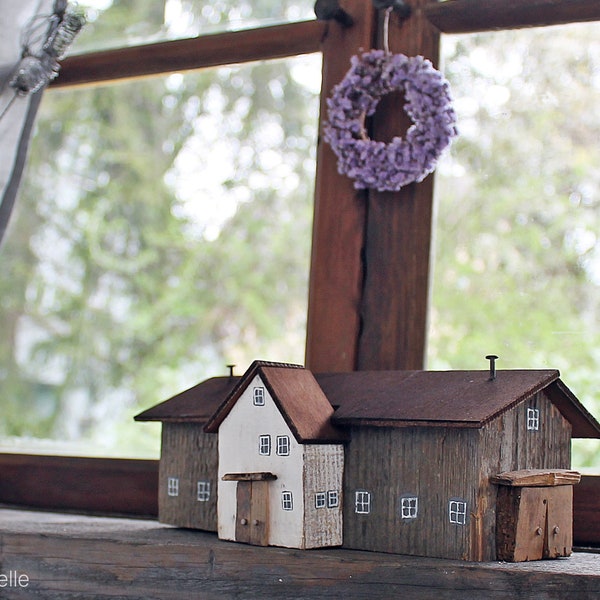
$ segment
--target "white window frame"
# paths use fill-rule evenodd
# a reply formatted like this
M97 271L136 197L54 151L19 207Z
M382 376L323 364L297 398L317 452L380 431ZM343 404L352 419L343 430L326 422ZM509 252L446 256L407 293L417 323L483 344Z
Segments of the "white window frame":
M167 482L167 492L168 496L173 497L177 497L179 494L179 478L175 477L168 477Z
M281 436L277 436L276 441L276 454L279 456L290 456L290 437L287 435L283 435Z
M258 447L258 451L259 455L264 456L271 456L271 436L267 434L259 435Z
M253 406L265 406L265 391L264 387L260 386L253 387Z
M330 508L335 508L339 507L340 501L340 495L338 490L329 490L327 493L327 507Z
M413 520L417 518L418 514L418 496L414 495L405 495L400 498L400 515L403 520Z
M327 503L327 496L326 492L322 491L315 493L315 508L317 509L321 509L326 507Z
M529 407L531 408L527 408L527 431L539 431L540 421L540 410L537 408L533 408Z
M211 486L210 481L205 480L197 481L197 501L202 502L207 502L210 500Z
M355 490L355 514L370 514L371 510L371 492L364 490Z
M282 510L287 511L293 511L293 495L291 491L286 490L281 492L281 502Z
M468 502L462 499L454 498L449 500L448 505L448 514L450 523L460 525L465 525L467 521L467 512Z

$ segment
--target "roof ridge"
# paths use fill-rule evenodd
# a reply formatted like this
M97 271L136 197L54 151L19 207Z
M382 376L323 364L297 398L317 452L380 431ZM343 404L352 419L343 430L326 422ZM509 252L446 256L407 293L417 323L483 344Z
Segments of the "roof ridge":
M252 369L257 368L263 367L286 368L304 369L307 368L303 365L295 363L289 363L273 361L263 360L258 359L253 361L247 371L248 372L252 371Z

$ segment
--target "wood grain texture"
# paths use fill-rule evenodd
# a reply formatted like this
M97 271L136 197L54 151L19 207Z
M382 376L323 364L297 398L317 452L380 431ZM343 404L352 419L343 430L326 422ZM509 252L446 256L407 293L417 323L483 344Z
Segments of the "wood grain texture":
M30 583L26 590L2 590L5 598L42 598L46 600L69 600L78 598L165 600L184 598L220 599L310 599L381 600L399 597L421 600L440 599L476 600L593 598L600 593L600 554L576 554L565 560L514 564L498 563L473 564L455 561L333 549L304 551L257 547L219 541L215 535L162 526L153 521L97 518L5 510L0 510L1 561L3 573L13 570L29 575Z
M424 8L425 15L442 33L465 33L529 27L535 27L600 20L600 3L596 0L504 0L500 3L496 0L447 0L443 2L428 2Z
M86 513L154 516L158 515L158 461L148 460L108 459L14 454L0 454L0 503L56 510L81 511Z
M350 58L357 53L359 48L369 49L373 43L375 22L372 4L363 0L347 0L341 3L356 23L350 28L345 28L334 22L330 22L322 44L323 70L319 130L321 134L318 142L314 218L309 293L306 351L306 366L314 372L351 371L355 369L360 322L359 310L363 277L362 253L364 241L365 217L365 194L354 189L352 180L337 173L337 160L332 150L322 137L323 126L327 119L326 100L334 86L342 80L350 65Z
M319 51L326 25L316 20L282 25L202 36L195 38L128 47L67 57L62 63L59 77L52 82L51 87L62 87L93 83L93 84L187 70L287 57Z
M162 522L183 527L199 528L208 531L217 531L217 520L216 511L218 458L217 449L217 435L204 433L202 424L194 423L162 423L161 457L158 489L159 509L159 518ZM168 480L171 476L179 479L179 495L174 497L168 495ZM208 500L198 501L198 482L207 482Z
M575 485L573 489L573 502L574 506L573 525L573 532L574 544L577 546L595 546L600 547L600 475L583 475L579 484Z
M525 469L523 470L500 473L492 478L492 483L518 487L531 487L567 485L571 485L579 483L581 476L579 472L564 469L552 470Z
M433 209L433 177L429 176L421 184L409 184L396 193L369 190L365 254L365 275L361 311L362 326L357 360L358 370L405 369L422 369L424 363L427 326L430 247ZM437 65L439 58L439 34L425 17L421 8L427 4L426 0L411 1L412 16L402 23L395 15L391 18L389 38L390 50L410 55L421 54ZM410 123L403 109L404 98L392 94L382 100L372 120L372 138L387 141L395 135L403 135Z

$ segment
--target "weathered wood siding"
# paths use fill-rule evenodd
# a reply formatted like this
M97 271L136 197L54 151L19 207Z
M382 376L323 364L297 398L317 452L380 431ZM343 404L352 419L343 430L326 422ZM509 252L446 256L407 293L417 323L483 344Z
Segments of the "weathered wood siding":
M484 561L496 559L495 539L497 486L490 483L489 478L503 471L531 468L570 468L570 425L542 392L521 403L480 429L437 427L378 428L374 427L353 428L345 460L344 547L415 555ZM450 523L448 502L453 499L467 502L466 524L462 525ZM402 518L402 497L417 497L418 506L416 519ZM370 514L356 514L355 495L357 491L370 492ZM539 430L527 430L527 408L539 409Z
M345 461L344 502L344 547L425 556L471 560L470 534L476 497L476 487L472 482L478 480L479 466L479 431L471 429L425 428L387 428L364 427L352 429ZM449 502L453 499L467 501L465 525L451 523L449 519ZM413 496L418 499L417 518L404 520L401 515L402 497ZM357 514L355 508L355 491L371 492L370 514Z
M496 560L495 547L487 542L495 539L497 486L490 483L489 477L502 472L524 469L541 469L552 468L569 469L571 458L571 425L550 401L544 392L540 392L509 410L482 429L482 442L481 469L479 480L479 511L480 527L475 533L474 545L485 549L477 560ZM539 409L539 430L527 430L527 409Z
M338 546L342 544L343 528L343 491L344 447L340 444L330 445L318 444L314 445L306 444L304 448L304 521L305 537L304 548L315 548L327 546ZM316 503L316 493L325 494L324 506L317 508ZM330 492L336 493L337 506L332 506Z
M218 463L216 435L204 433L202 424L186 423L163 423L161 457L159 471L159 520L164 523L179 526L213 531L217 531L217 475ZM207 481L210 486L210 494L207 501L198 501L198 481ZM168 496L168 480L171 476L179 479L178 496Z

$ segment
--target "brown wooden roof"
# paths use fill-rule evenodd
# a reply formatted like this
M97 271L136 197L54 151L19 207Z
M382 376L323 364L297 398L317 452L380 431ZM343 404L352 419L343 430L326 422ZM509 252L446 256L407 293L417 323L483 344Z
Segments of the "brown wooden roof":
M244 391L256 375L260 375L271 396L298 442L326 443L346 441L346 435L332 424L333 408L311 372L302 366L254 361L235 388L204 427L207 432L216 432L221 424Z
M336 409L333 420L336 425L409 426L421 425L427 426L480 427L509 409L543 389L573 427L573 437L600 437L600 426L560 379L558 370L498 370L495 379L489 380L489 371L373 371L317 375L318 381L329 400Z
M215 377L204 381L150 408L135 416L135 421L189 422L194 422L205 424L235 387L240 378L235 376L233 377Z
M401 427L415 425L436 426L479 427L542 389L571 425L573 438L600 438L600 425L559 378L557 370L498 370L496 379L489 381L489 371L366 371L310 375L309 371L296 366L257 362L250 369L261 369L273 397L286 398L285 405L280 407L292 430L303 439L317 439L338 432L334 427L328 430L324 423L330 419L334 426L365 425ZM135 416L137 421L194 422L205 425L226 402L235 402L232 397L242 377L216 377L207 380ZM323 393L335 412L323 404ZM323 413L318 419L307 415L319 411ZM320 387L314 388L315 378Z

